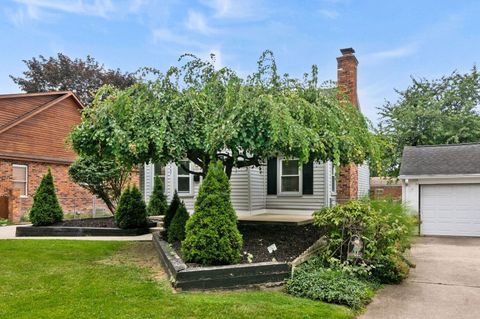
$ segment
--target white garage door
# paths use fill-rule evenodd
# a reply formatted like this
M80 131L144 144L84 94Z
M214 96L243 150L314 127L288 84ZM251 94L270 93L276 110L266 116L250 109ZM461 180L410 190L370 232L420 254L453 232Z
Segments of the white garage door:
M420 206L421 214L421 233L425 235L440 235L463 236L480 236L480 184L458 184L456 185L422 185Z

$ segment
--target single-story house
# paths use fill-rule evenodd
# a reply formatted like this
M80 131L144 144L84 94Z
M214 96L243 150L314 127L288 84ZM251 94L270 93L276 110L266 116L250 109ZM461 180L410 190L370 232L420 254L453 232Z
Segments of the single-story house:
M104 207L103 203L86 190L70 180L68 176L68 167L75 160L76 154L66 145L66 139L71 129L81 121L80 113L83 106L74 94L70 92L49 92L45 93L17 94L0 95L0 218L7 218L17 224L32 205L35 192L48 168L52 171L59 200L65 212L72 213Z
M368 195L369 191L369 170L368 165L358 165L351 164L340 168L340 172L335 172L335 168L331 162L319 163L308 163L300 167L295 159L271 158L262 168L256 167L250 167L239 169L234 169L231 176L231 196L233 205L239 215L253 215L265 213L272 214L290 214L309 215L315 210ZM162 177L165 187L165 192L170 201L176 189L190 212L193 212L194 203L202 179L192 175L173 163L163 166L151 163L143 165L140 171L140 185L146 201L148 201L153 189L154 176L158 175ZM357 68L358 62L352 48L341 50L342 55L337 58L338 85L348 96L353 105L359 107L357 92ZM195 171L194 164L187 160L183 164Z
M399 178L402 182L403 201L418 214L420 221L420 233L424 235L473 236L480 236L480 143L470 144L438 145L426 146L404 147Z
M370 197L374 199L378 199L391 198L395 200L402 200L402 186L401 182L398 178L382 177L370 177Z

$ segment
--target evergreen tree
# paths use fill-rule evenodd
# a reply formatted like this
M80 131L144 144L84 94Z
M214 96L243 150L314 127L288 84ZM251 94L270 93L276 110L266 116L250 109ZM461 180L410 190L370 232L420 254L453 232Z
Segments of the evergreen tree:
M160 176L155 176L154 181L154 188L149 201L147 209L147 212L149 216L161 215L165 215L166 211L167 211L168 205L166 196L164 192L164 186L162 180Z
M229 264L235 263L239 261L241 248L243 244L242 237L237 227L237 217L230 198L230 186L227 176L224 171L222 163L219 161L210 165L207 175L200 188L198 196L195 204L195 211L188 221L186 227L186 238L182 243L182 252L187 262L193 262L206 265Z
M180 199L176 190L171 201L164 218L164 226L166 238L168 238L168 230L178 208L180 207L181 203Z
M185 227L188 220L190 216L183 202L182 202L176 212L169 226L168 231L168 242L172 243L175 241L183 241L185 238Z
M47 174L43 177L40 185L35 193L32 207L29 214L29 218L34 226L50 225L63 220L63 212L56 195L53 177L49 168Z
M120 198L117 210L115 214L115 220L118 227L123 229L136 228L141 228L147 226L147 219L146 206L143 200L142 195L138 188L135 186L125 189Z

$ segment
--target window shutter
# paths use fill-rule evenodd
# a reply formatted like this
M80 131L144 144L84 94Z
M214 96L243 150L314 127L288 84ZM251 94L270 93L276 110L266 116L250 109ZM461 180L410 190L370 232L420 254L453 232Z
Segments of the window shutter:
M139 176L140 190L144 197L145 195L145 178L144 165L142 164L141 163L138 167L139 172Z
M303 181L302 184L303 194L306 195L313 195L313 161L309 161L308 163L303 164L302 171L302 177Z
M277 159L278 158L274 157L273 158L269 158L267 164L267 194L270 195L276 195L277 193Z

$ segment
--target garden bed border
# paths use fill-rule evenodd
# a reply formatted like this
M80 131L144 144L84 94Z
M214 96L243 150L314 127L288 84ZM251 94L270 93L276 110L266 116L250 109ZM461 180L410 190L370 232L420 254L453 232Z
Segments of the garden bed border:
M83 227L61 226L16 226L16 237L71 237L94 236L135 236L147 234L150 232L148 227L144 228L126 229L103 227Z
M158 254L160 261L168 273L171 282L174 288L181 290L199 290L222 289L231 289L260 286L269 286L280 285L290 276L291 272L289 264L282 262L266 262L218 266L198 267L188 267L167 242L162 239L160 233L154 233L152 239L153 243Z

